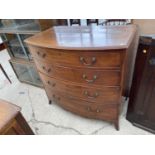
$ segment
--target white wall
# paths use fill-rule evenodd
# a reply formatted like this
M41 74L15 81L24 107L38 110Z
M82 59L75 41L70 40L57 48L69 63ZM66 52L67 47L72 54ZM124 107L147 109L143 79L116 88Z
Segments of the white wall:
M134 24L138 25L140 35L155 34L155 19L134 19L133 21L133 25Z

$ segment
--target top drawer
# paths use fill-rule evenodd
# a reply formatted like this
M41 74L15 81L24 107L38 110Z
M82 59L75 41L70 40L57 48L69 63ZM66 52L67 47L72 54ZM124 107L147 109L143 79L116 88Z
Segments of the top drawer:
M116 50L110 51L88 51L73 51L59 50L55 49L41 48L30 46L29 47L31 52L34 58L38 59L42 61L50 62L60 64L66 66L86 67L96 68L94 67L101 68L116 68L121 66L121 50L119 51L114 51Z

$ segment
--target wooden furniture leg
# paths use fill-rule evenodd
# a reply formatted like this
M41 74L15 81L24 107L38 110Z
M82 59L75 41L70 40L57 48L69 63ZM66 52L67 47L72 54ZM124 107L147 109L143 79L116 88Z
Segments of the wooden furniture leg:
M119 131L119 121L115 121L114 124L116 130Z
M4 50L6 47L4 43L1 43L0 46L0 51Z
M52 100L49 100L49 104L51 105L52 104Z
M1 64L0 63L0 68L4 74L6 78L7 78L10 83L12 83L9 77L5 71Z

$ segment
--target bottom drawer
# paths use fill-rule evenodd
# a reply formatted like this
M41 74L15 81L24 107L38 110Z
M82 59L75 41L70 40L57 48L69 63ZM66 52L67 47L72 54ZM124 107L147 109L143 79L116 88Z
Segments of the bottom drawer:
M118 106L120 106L115 104L101 105L96 105L93 103L77 99L69 98L68 98L57 92L51 93L51 92L47 87L46 91L49 98L49 100L51 100L55 102L61 106L65 109L69 111L73 112L77 114L85 117L98 119L112 121L112 122L116 120L117 120L118 112Z

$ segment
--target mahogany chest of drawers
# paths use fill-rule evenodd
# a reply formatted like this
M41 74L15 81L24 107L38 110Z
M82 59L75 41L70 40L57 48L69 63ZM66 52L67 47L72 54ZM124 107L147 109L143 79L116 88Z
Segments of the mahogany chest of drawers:
M135 54L136 40L136 26L132 25L129 26L76 26L74 27L60 26L49 29L25 40L26 44L27 43L33 57L40 76L43 82L50 104L53 101L57 103L64 108L79 115L90 118L100 119L114 123L117 130L119 127L119 114L122 95L128 96L130 88Z

